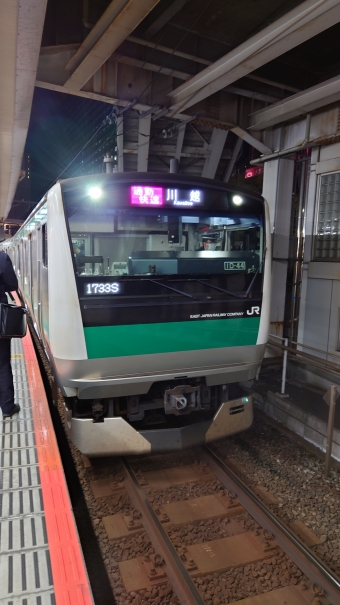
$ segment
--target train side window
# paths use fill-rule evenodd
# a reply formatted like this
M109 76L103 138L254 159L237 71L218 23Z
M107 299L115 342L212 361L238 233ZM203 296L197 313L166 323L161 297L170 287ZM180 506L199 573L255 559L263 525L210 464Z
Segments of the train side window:
M43 266L46 267L48 266L48 251L47 230L47 225L46 223L42 225L42 232L41 230L42 236L42 256Z
M20 254L19 245L17 245L16 250L16 261L17 271L20 277L21 264L20 261Z

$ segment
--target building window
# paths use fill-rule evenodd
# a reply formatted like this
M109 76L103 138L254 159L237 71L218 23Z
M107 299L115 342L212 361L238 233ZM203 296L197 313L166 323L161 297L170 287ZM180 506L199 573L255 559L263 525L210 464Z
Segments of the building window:
M315 241L315 249L314 260L340 260L340 172L336 172L321 176L319 203L317 222L317 229Z

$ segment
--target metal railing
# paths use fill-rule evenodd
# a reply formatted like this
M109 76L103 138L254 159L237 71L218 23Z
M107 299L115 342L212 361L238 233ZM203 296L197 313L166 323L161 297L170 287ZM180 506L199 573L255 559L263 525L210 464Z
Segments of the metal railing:
M317 367L333 374L340 376L340 351L338 355L307 345L295 341L291 341L287 338L280 337L273 334L269 334L268 348L278 349L283 352L283 363L281 389L281 394L285 394L285 389L287 365L288 356L306 362L315 367ZM306 349L318 353L326 357L325 359L305 352L300 349ZM280 343L271 341L270 339L276 339L281 341ZM337 363L328 359L330 357L336 359Z
M281 390L281 394L285 394L286 372L287 367L288 349L288 338L284 338L274 335L270 334L268 338L275 338L280 340L284 342L283 346L281 345L276 345L283 350L283 366L282 373ZM270 341L268 344L271 345Z
M283 363L281 389L281 395L285 395L285 390L287 363L288 353L293 358L306 362L313 366L326 370L329 373L340 376L340 355L333 354L314 347L293 341L290 344L301 348L305 348L320 353L326 357L325 360L295 348L288 346L289 342L288 338L283 338L276 335L270 334L269 339L276 339L284 342L280 344L268 341L268 348L279 348L283 353ZM327 434L325 464L325 474L329 477L330 471L335 412L335 408L338 397L337 385L332 384L323 397L329 408L327 427ZM337 359L338 364L328 360L328 356Z

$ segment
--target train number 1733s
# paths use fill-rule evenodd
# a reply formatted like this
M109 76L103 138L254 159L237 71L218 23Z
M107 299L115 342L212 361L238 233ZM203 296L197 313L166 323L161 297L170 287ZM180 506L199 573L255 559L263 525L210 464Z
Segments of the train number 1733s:
M102 294L118 294L120 290L119 283L86 283L85 293L89 295Z

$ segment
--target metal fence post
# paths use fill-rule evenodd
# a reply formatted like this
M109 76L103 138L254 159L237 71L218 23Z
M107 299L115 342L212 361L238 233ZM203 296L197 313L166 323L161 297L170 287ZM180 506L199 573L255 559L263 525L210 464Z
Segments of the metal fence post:
M329 476L330 472L331 454L332 450L333 432L334 426L335 406L338 395L336 386L333 384L323 397L324 401L328 404L329 408L328 422L327 429L327 440L325 462L325 475Z
M288 353L287 349L288 345L288 339L286 338L284 339L284 343L285 349L283 355L283 362L282 379L281 390L281 394L285 394L286 371L287 369L287 359Z

